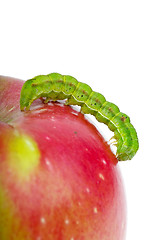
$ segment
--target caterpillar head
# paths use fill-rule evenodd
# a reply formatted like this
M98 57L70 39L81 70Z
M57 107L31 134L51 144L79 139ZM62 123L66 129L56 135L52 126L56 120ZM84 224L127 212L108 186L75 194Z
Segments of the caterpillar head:
M31 80L27 80L24 84L21 91L20 100L20 107L21 111L24 111L25 107L27 111L28 110L29 110L31 104L31 100L33 96L33 86L32 88L33 79L29 79Z

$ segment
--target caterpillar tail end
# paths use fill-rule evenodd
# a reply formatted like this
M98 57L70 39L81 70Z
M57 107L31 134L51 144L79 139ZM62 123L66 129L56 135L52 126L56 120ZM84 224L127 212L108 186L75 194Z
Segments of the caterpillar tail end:
M127 154L124 153L116 155L118 161L124 161L131 160Z
M135 156L136 152L132 152L132 151L128 153L127 152L121 153L117 153L116 156L118 160L119 161L123 161L130 160Z

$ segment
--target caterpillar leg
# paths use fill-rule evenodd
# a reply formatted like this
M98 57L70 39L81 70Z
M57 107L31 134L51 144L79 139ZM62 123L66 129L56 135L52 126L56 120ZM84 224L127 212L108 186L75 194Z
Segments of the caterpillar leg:
M96 111L95 111L90 108L85 104L83 104L81 108L81 113L86 114L96 115Z
M77 105L81 106L81 104L84 104L78 101L72 96L66 100L65 105Z
M115 136L112 136L109 140L109 142L112 142L112 140L116 141Z
M109 139L108 143L109 145L116 146L117 148L118 143L116 139L115 140L115 136L113 136Z
M125 161L130 159L128 155L126 153L122 153L120 154L116 154L116 156L119 162L120 161Z
M51 99L52 98L46 97L47 98L43 99L43 103L47 104Z
M115 142L109 142L109 145L116 146L117 148L117 141L113 141Z
M56 101L60 98L58 98L58 93L56 93L52 91L49 93L45 93L41 94L41 97L40 98L44 104L47 104L50 100L55 101Z

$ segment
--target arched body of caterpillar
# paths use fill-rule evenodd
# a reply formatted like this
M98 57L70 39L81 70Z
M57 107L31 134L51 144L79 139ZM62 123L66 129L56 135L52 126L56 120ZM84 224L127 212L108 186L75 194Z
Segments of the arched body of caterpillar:
M85 114L90 114L94 115L99 122L105 123L114 134L113 138L115 138L117 142L117 150L116 155L118 160L122 161L125 160L132 159L136 153L139 147L138 139L136 131L132 124L130 122L130 118L126 114L122 113L116 105L110 102L106 101L105 97L101 94L92 90L90 86L84 83L78 81L74 77L66 75L62 75L57 73L52 73L48 75L41 75L37 76L32 79L26 81L23 86L21 91L20 102L20 108L23 112L24 109L29 110L31 103L35 100L42 97L46 98L46 103L50 100L56 101L59 100L67 99L65 103L67 105L77 105L81 106L81 112Z

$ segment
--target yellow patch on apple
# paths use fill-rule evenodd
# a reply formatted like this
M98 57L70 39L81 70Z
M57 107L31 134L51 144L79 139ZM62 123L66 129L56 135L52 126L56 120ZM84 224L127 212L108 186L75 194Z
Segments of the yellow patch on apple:
M24 239L31 240L30 236L29 238L29 233L25 227L22 223L18 214L12 201L11 201L7 195L7 193L1 184L0 185L0 239L10 240L12 235L12 239L20 240ZM12 232L14 231L15 233Z
M8 155L7 159L8 163L8 166L12 172L17 175L20 179L21 180L27 180L29 179L31 175L37 168L39 164L40 160L40 152L36 142L29 136L25 134L20 133L16 131L9 141L8 146L9 150L8 151Z

